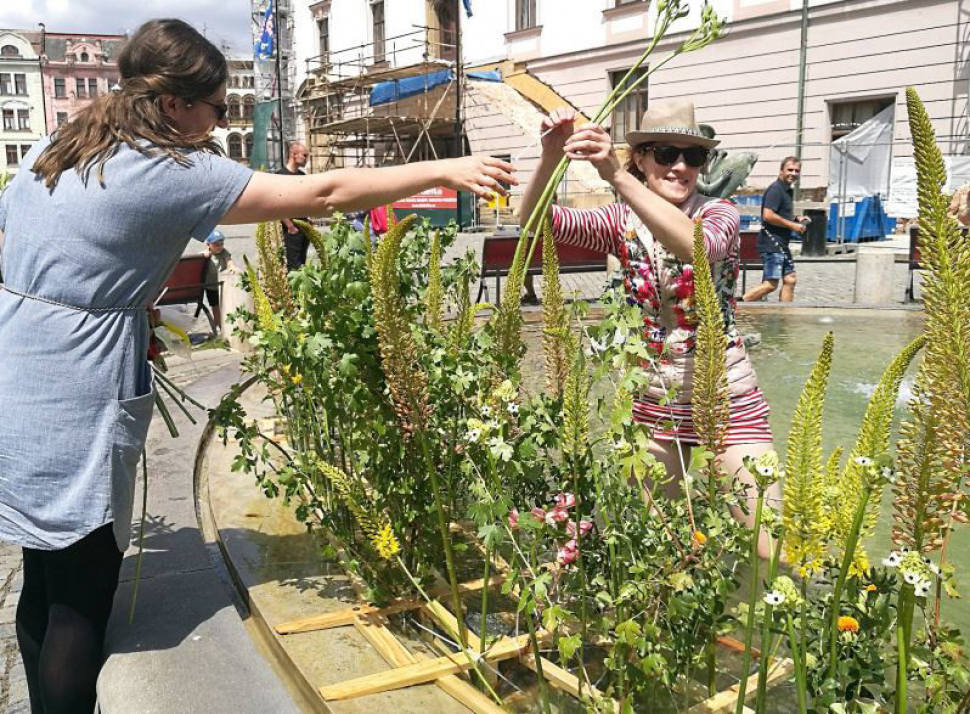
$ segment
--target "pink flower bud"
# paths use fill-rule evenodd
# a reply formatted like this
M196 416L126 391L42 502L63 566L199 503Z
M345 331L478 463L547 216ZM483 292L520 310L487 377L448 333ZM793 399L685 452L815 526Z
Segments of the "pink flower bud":
M579 551L575 540L570 540L558 551L557 556L558 561L566 565L573 563L578 559Z
M541 507L535 507L531 510L531 514L540 522L545 521L546 517L546 513Z
M580 520L579 532L581 536L585 536L593 530L593 522L586 520ZM570 520L566 525L567 534L573 538L576 538L576 524L574 520Z
M547 514L547 519L551 519L555 523L569 522L569 513L565 508L557 507Z
M514 529L518 528L518 522L519 514L518 509L514 508L509 512L508 520L510 528Z
M556 498L556 503L557 507L568 509L573 507L576 502L575 496L570 493L561 493Z

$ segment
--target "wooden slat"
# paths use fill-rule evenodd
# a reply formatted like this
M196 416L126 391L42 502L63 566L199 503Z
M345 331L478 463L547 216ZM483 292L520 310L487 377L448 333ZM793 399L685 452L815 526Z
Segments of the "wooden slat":
M399 667L430 659L423 655L412 653L391 633L386 618L373 614L359 615L354 623L355 627L392 667ZM436 680L435 684L450 696L477 714L502 714L503 710L480 691L455 675L450 675Z
M352 625L358 616L367 614L388 615L421 608L427 604L420 598L407 598L394 601L382 608L369 604L357 605L322 615L293 620L278 624L274 629L280 635L294 634ZM483 578L458 585L459 591L465 593L480 591L485 585ZM429 594L436 597L450 594L450 589L446 586L431 588ZM505 582L505 575L496 575L489 578L489 587L495 587Z
M545 658L541 658L542 670L544 678L555 687L577 698L580 696L580 681L578 677L567 670L551 662ZM522 653L519 657L520 662L534 672L538 672L534 655L531 650ZM582 687L583 693L597 699L602 699L606 696L595 687L587 684ZM619 702L613 701L613 710L618 713L621 711Z
M320 691L326 700L331 701L341 700L398 689L435 680L445 676L465 671L472 666L467 657L461 653L456 653L375 674L364 676L334 685L322 687ZM504 638L496 642L485 654L485 659L494 662L516 657L525 648L529 646L529 635L523 635L516 638ZM540 637L544 640L549 639L549 633L541 632Z
M739 690L739 683L700 703L688 710L688 714L725 714L734 710L737 702ZM767 682L769 686L779 679L789 676L794 670L794 662L790 659L783 659L770 666L767 677ZM746 692L746 700L754 696L757 690L758 672L749 676Z

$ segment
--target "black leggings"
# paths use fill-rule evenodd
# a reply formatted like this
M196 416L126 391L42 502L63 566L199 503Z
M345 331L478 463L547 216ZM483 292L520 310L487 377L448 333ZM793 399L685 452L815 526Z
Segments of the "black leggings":
M16 629L27 681L32 714L92 714L96 701L96 681L104 660L104 640L123 555L118 549L109 522L63 550L48 551L23 548L23 584L16 615Z

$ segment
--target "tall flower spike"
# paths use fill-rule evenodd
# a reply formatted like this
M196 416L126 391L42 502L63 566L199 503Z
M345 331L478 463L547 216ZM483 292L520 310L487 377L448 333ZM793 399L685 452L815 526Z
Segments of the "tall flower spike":
M565 341L568 328L568 319L564 302L563 292L559 277L559 262L551 227L551 222L548 217L543 223L543 261L542 304L544 327L543 344L545 359L547 390L554 396L558 396L563 390L569 369L565 353Z
M293 223L300 228L313 246L321 263L326 264L328 257L323 235L309 222L297 219L293 219Z
M257 249L259 274L268 299L274 311L289 315L293 314L294 308L285 264L283 260L283 242L280 222L271 221L258 224L255 239Z
M317 469L322 477L332 485L345 505L352 514L359 527L381 558L389 560L400 551L400 546L390 523L373 502L360 482L350 477L343 471L321 460L317 460Z
M275 329L275 316L268 299L260 283L255 269L244 254L243 257L250 287L253 297L257 320L257 326L264 331L269 331Z
M437 331L442 330L442 311L443 295L441 265L441 244L439 231L434 231L430 248L428 275L428 281L425 300L427 326Z
M948 201L943 192L946 176L942 155L936 144L932 124L916 91L909 87L906 94L918 181L920 249L923 271L922 293L925 317L925 354L914 382L913 397L910 403L911 418L902 426L898 450L893 539L923 553L942 546L945 531L959 514L960 502L967 498L968 448L965 434L970 433L970 243L961 237L956 221L948 212Z
M783 508L783 518L786 531L785 545L789 561L806 572L811 572L820 565L824 547L824 492L821 456L822 418L835 336L830 332L825 336L822 348L798 401L790 430L785 468L786 481Z
M399 222L384 235L375 252L370 276L374 307L374 319L377 332L382 365L391 395L394 408L405 432L409 433L426 427L429 407L428 380L419 363L418 350L399 290L398 256L403 238L417 220L417 215L411 215Z
M726 367L726 340L723 317L717 297L705 246L702 220L696 220L694 229L693 266L694 289L698 321L692 401L692 414L697 433L704 446L716 455L724 451L723 443L729 418L729 403Z
M908 345L894 358L882 376L867 406L854 447L850 452L837 485L836 504L832 526L836 545L841 554L846 546L857 508L863 496L863 489L872 482L865 467L859 463L859 457L875 461L889 454L893 413L900 385L908 367L926 341L921 335ZM873 491L869 498L866 511L858 537L858 543L854 557L854 573L861 573L868 569L868 558L862 543L865 538L871 535L878 519L881 502L881 488Z

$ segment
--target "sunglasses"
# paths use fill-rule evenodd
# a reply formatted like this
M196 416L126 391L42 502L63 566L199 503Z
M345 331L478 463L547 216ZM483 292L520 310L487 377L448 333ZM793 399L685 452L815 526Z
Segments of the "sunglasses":
M228 110L228 105L225 103L215 103L201 98L198 102L208 105L214 110L217 122L222 121L227 116Z
M694 168L698 168L702 166L707 162L709 155L709 149L699 146L692 146L684 148L668 145L657 145L645 147L644 151L653 151L656 162L660 165L665 166L671 166L677 163L678 159L682 156L685 163L689 166Z

